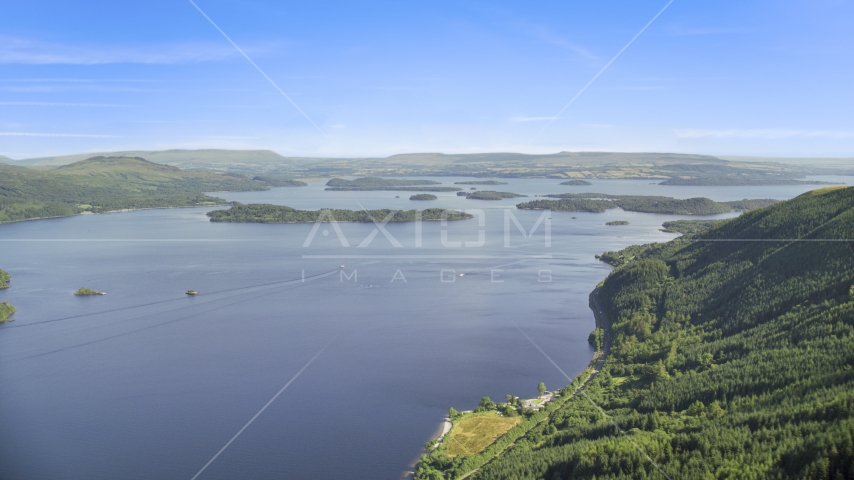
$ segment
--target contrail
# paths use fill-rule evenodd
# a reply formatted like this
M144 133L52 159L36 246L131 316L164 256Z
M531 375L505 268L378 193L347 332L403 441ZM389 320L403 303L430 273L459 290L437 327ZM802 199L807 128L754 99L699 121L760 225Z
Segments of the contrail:
M328 140L331 140L320 127L294 102L269 76L243 51L218 25L192 0L187 0L239 51L242 56L264 76L274 87L280 93L291 103L296 110L315 127L316 130Z
M593 77L555 116L554 115L547 123L537 134L538 136L552 124L578 97L603 73L627 48L675 1L676 0L670 0L633 38Z

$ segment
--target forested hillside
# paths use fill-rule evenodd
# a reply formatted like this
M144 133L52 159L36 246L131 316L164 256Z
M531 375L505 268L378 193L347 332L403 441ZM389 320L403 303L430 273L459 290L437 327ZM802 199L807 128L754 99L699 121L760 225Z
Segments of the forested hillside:
M174 167L152 163L141 158L121 157L96 157L50 170L17 167L0 164L0 223L46 217L67 216L83 212L95 213L123 209L225 204L224 200L208 196L203 192L227 191L263 190L275 185L280 179L270 182L231 175L221 175L198 171L185 171Z
M477 479L664 478L782 478L835 479L854 478L854 272L854 188L817 190L719 224L694 236L685 236L667 243L634 248L596 293L611 324L611 352L601 373L581 393L574 396L501 455L470 476ZM419 478L435 478L444 469L452 479L466 473L456 467L461 463L432 454L419 464Z

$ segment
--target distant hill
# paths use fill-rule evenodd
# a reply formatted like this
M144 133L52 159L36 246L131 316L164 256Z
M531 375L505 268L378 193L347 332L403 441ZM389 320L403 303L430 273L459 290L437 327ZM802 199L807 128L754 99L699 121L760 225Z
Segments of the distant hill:
M216 149L184 150L177 149L173 150L153 151L124 151L91 153L34 158L10 162L16 165L29 166L57 166L66 165L93 157L141 157L155 163L174 165L182 165L198 163L207 164L256 163L265 163L286 162L288 159L270 150L230 150Z
M225 204L225 200L205 195L205 192L226 191L266 190L269 186L266 182L233 175L223 175L202 171L187 171L171 166L154 163L138 157L95 157L50 170L0 165L0 223L40 218L67 216L82 213L98 213L126 209L153 208Z
M741 157L722 158L708 155L644 152L561 152L550 154L527 154L507 152L464 154L410 153L381 158L335 158L285 157L269 150L237 150L203 149L195 150L134 151L106 152L36 158L17 161L0 160L14 165L47 168L65 165L95 156L112 157L141 157L153 162L189 169L236 173L249 176L276 176L305 178L401 176L463 176L495 178L545 178L582 180L586 178L605 178L671 180L689 184L705 184L713 179L716 185L749 185L788 184L807 175L854 174L854 164L843 159L813 159L798 164L797 159L777 159Z
M635 163L711 163L724 164L729 162L713 156L704 155L669 153L578 152L563 152L551 154L526 154L506 152L465 154L422 153L400 154L388 157L389 161L412 164L439 164L488 162L493 163L520 162L566 165L600 165L604 163L616 164Z

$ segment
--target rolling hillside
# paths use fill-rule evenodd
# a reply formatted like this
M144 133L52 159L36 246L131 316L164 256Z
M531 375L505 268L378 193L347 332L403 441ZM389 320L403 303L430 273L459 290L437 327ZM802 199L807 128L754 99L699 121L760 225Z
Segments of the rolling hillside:
M96 213L125 209L225 204L222 199L207 196L203 192L224 191L264 190L268 188L267 183L236 176L220 175L202 171L185 171L174 167L156 164L141 158L123 157L96 157L51 170L39 170L0 164L0 223L38 218L65 216L86 212Z
M740 157L735 161L707 155L668 153L620 152L561 152L550 154L527 154L504 152L464 154L418 153L399 154L384 158L325 158L285 157L269 150L235 150L203 149L198 150L130 151L94 153L37 158L15 161L0 158L0 162L44 168L65 165L96 156L117 156L142 157L154 162L190 169L238 173L250 176L263 175L282 175L290 177L453 175L482 177L579 179L586 178L637 178L661 181L671 179L674 183L697 185L793 184L803 182L802 177L811 174L853 174L854 168L839 159L822 159L806 163L776 161Z

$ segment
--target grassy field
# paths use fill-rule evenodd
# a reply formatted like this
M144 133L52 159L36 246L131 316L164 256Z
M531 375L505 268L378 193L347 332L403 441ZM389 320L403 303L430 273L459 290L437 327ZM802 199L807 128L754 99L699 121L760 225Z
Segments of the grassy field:
M468 456L478 453L491 444L499 437L508 431L521 420L517 417L503 417L492 411L481 413L469 414L461 419L456 421L444 441L447 446L446 455L453 457L460 455Z

